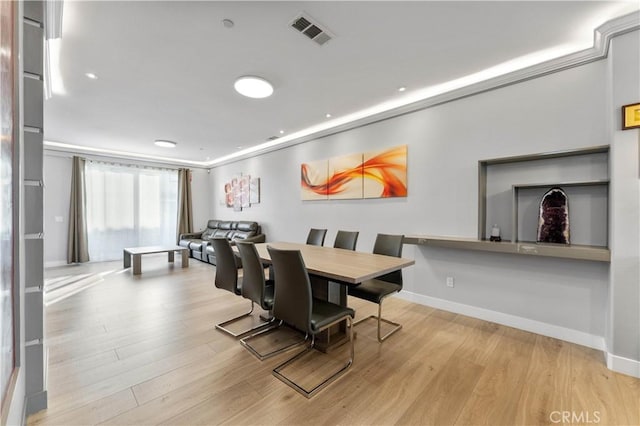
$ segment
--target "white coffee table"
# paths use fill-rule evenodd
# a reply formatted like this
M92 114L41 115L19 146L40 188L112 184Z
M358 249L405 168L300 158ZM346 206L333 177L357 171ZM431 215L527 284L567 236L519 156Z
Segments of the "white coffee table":
M174 252L180 252L182 256L181 263L183 269L189 266L189 248L173 245L171 246L158 246L140 247L124 248L123 253L123 267L127 268L131 267L132 260L133 258L133 275L141 275L141 256L145 254L163 253L164 252L168 253L168 262L174 262Z

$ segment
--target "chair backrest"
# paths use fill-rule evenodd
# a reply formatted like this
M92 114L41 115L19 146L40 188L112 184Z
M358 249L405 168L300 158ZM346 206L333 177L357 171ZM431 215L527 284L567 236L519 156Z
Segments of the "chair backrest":
M312 294L309 276L301 254L299 250L281 250L267 246L275 272L275 282L273 312L274 317L304 332L310 332L310 327L312 307Z
M238 285L238 273L234 255L231 246L226 238L214 238L211 241L216 257L216 264L215 287L226 290L236 294L240 294L240 289Z
M327 230L325 229L317 229L311 228L308 235L306 242L306 244L310 245L323 246Z
M358 231L346 231L338 230L334 243L334 248L339 248L351 250L355 250L359 233Z
M242 263L243 275L241 293L243 297L253 301L259 305L264 309L270 309L264 304L265 285L266 285L263 267L256 249L254 243L237 241L236 243Z
M374 244L373 253L376 254L398 257L402 257L403 241L404 236L400 235L378 234ZM376 278L377 279L401 285L403 284L402 275L401 270L397 270Z

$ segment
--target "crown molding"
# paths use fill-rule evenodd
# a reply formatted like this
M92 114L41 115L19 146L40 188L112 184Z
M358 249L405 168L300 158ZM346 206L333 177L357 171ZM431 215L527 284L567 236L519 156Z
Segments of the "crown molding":
M609 21L594 30L594 45L590 48L527 67L479 82L395 108L378 113L340 125L251 152L221 161L214 160L208 163L208 167L214 168L296 145L403 115L467 97L537 78L604 59L608 56L609 48L612 39L629 32L640 30L640 10Z
M88 156L97 159L101 158L114 159L120 159L137 161L145 163L154 164L177 167L181 167L190 166L195 168L208 169L210 168L207 162L202 162L157 156L148 155L129 152L88 147L77 145L68 144L45 140L43 143L43 148L45 151L69 154L79 154Z

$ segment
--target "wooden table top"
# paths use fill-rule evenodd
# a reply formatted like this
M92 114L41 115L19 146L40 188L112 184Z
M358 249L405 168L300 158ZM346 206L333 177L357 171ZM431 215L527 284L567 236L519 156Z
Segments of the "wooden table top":
M262 262L271 263L271 259L267 250L267 246L287 250L300 250L307 269L309 273L327 278L352 284L357 284L361 282L414 264L415 260L334 248L286 242L276 242L272 243L260 243L255 245Z

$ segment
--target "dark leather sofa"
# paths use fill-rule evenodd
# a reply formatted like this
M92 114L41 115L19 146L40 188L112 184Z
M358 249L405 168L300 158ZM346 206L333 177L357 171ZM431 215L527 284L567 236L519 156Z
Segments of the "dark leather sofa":
M179 237L179 245L188 248L191 256L193 258L216 265L216 259L215 252L210 241L214 238L224 237L233 245L237 240L250 241L256 243L265 242L265 235L262 234L260 225L256 222L244 221L233 221L209 220L206 229L200 232L195 233L181 234ZM241 267L240 257L236 255L236 266Z

